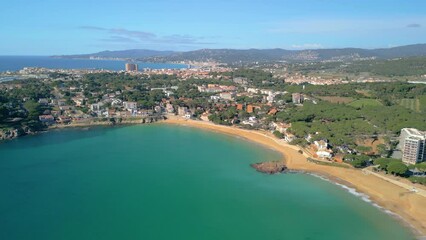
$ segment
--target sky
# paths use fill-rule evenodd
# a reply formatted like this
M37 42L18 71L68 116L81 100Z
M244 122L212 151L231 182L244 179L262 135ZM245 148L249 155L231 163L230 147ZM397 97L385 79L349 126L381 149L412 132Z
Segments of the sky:
M426 43L426 0L264 0L218 0L214 1L200 0L114 0L11 0L0 3L0 55L46 55L91 53L106 50L143 49L183 51L210 48L232 48L237 49L260 48L308 49L353 47L368 48L381 48L420 43Z

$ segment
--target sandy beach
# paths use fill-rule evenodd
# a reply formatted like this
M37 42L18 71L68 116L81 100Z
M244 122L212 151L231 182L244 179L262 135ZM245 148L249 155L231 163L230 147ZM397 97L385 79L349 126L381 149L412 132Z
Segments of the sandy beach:
M278 140L271 134L267 132L246 130L230 127L217 125L207 122L174 118L159 123L183 125L187 126L200 128L226 134L242 137L246 139L263 145L279 152L283 155L286 164L289 169L305 171L321 175L333 181L356 189L357 191L366 195L375 203L379 206L396 214L400 217L402 222L412 228L417 236L426 236L426 197L409 191L407 189L385 180L372 174L367 174L359 170L319 165L307 161L308 155L299 153L300 148Z

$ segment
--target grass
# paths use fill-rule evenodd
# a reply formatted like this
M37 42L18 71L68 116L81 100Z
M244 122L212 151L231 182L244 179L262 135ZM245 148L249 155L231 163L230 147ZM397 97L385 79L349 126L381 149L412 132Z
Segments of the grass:
M420 112L426 113L426 95L423 95L418 97L419 107Z
M317 97L320 98L322 100L327 101L331 103L337 103L335 104L344 103L349 103L354 101L354 99L350 97L345 97L329 96L321 96Z
M383 106L383 104L377 100L373 99L358 99L360 100L356 100L348 104L350 106L357 108L361 108L369 106Z
M418 99L401 99L399 103L402 105L402 106L417 112L420 112L420 100Z
M366 97L371 97L371 94L369 90L355 90L356 92L365 96Z
M421 185L426 185L426 177L420 177L412 176L408 178L410 179L409 180L414 183L423 184Z

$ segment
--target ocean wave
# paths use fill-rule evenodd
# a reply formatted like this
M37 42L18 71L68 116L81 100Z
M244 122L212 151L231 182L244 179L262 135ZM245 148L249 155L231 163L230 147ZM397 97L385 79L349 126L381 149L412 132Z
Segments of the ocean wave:
M332 180L322 175L317 174L313 173L306 172L304 173L318 178L322 180L338 186L353 195L370 204L386 214L387 214L403 223L405 225L410 228L416 233L418 233L417 229L407 221L399 215L381 206L372 200L371 200L369 196L363 193L357 191L356 189L343 184Z

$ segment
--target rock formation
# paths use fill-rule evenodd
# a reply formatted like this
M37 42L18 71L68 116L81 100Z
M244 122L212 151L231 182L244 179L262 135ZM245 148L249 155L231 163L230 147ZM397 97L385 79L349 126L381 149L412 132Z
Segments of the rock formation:
M273 161L269 162L265 162L253 164L250 165L258 171L263 173L272 174L279 173L283 172L287 170L287 168L285 165L284 161Z

